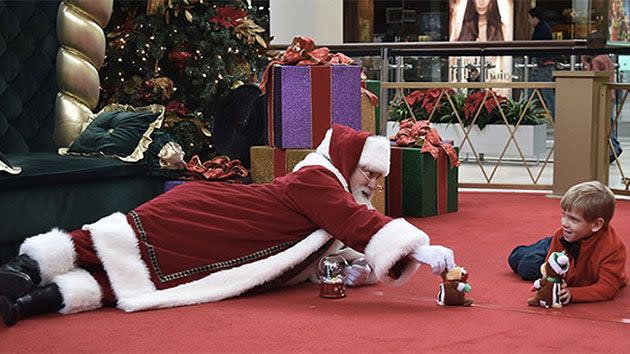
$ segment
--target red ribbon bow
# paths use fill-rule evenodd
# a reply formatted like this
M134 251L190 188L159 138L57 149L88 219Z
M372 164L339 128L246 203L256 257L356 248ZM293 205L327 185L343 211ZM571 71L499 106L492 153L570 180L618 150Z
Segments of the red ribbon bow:
M416 146L421 147L421 152L431 154L434 159L438 158L440 149L444 150L448 157L453 167L458 167L460 162L456 152L452 144L443 142L439 134L436 129L430 127L428 120L423 120L417 121L413 118L409 118L400 122L400 128L396 135L389 139L395 141L398 146Z
M234 183L240 183L239 179L247 177L248 171L241 164L240 160L236 159L232 160L226 156L218 156L208 161L202 163L198 155L194 155L186 165L186 170L191 174L193 178L198 179L212 180L221 181L231 179L235 179Z
M269 75L270 68L274 65L296 65L300 66L319 65L349 65L354 62L351 58L341 53L331 54L329 48L325 47L317 48L312 38L299 36L294 38L291 44L279 60L275 60L270 62L265 69L260 87L263 94L265 93Z

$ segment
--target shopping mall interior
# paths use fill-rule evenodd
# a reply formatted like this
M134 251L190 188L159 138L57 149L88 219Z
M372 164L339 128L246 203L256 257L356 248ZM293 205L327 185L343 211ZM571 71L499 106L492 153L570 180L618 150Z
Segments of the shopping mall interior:
M630 233L630 0L0 0L0 315L0 353L159 352L276 353L345 352L627 352L630 305L628 245Z

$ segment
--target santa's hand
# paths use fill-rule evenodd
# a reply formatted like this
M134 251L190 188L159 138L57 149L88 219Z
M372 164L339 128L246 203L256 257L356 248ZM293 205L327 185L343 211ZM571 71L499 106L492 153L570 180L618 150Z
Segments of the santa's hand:
M430 266L434 274L441 274L445 269L450 270L455 267L454 254L451 249L437 245L422 245L411 252L409 256L417 262L426 264Z
M363 285L367 280L371 272L371 269L367 263L364 258L359 258L352 263L345 271L346 278L345 279L345 285L354 287Z

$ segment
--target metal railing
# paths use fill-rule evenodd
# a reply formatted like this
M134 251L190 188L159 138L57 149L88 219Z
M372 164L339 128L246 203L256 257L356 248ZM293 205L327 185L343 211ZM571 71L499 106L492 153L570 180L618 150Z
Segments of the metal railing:
M630 163L623 163L622 158L629 161L628 152L623 156L620 156L613 143L613 136L615 129L619 124L622 112L630 92L630 84L609 83L604 86L599 97L605 104L600 104L600 119L607 120L610 116L611 121L610 128L606 131L607 140L612 156L612 167L609 171L609 187L617 194L630 195L630 168ZM616 106L610 104L615 93L620 97ZM619 185L618 181L622 182Z
M540 90L556 89L555 82L528 82L528 71L535 68L536 64L529 60L533 57L547 57L551 56L562 59L557 62L556 69L573 71L580 69L579 56L605 54L630 55L630 45L617 45L599 49L587 48L585 40L487 42L410 42L388 43L350 43L338 45L317 44L327 47L333 52L342 52L351 57L372 57L381 83L380 100L380 131L385 135L389 102L399 98L405 90L420 89L418 90L440 89L440 98L445 100L445 104L452 104L452 98L445 89L474 90L482 90L487 92L491 89L521 90L521 95L531 101L534 96L545 104ZM461 121L456 124L463 137L455 145L470 145L474 159L485 183L466 182L461 180L462 176L460 168L460 183L463 187L537 189L549 189L554 177L548 174L548 165L553 164L554 152L554 117L556 112L550 112L545 105L547 119L547 137L546 156L539 170L535 171L521 150L516 136L520 129L520 124L508 128L509 136L506 143L493 166L489 166L490 160L477 152L470 138L471 128L475 124L463 125ZM404 82L404 72L413 67L403 58L410 57L433 58L478 57L482 58L478 67L482 73L488 63L484 60L486 56L522 56L522 61L515 58L513 69L522 71L522 77L517 78L525 82L482 82L475 83L457 82ZM525 169L529 184L501 183L496 182L496 175L503 165L512 164L514 159L505 159L506 148L511 145L517 149L517 161ZM616 155L610 172L611 187L617 194L628 194L630 181L628 168L624 169L624 165L630 166L630 158L625 162L630 150L621 159ZM624 93L617 106L614 123L618 122L629 91L628 84L609 84L608 91L615 89ZM610 107L596 102L600 107L600 114L610 116ZM437 65L452 68L457 62L446 63L440 58ZM285 50L289 45L275 45L272 49ZM487 93L485 98L496 100L496 95ZM460 71L455 77L462 82L462 75ZM617 189L618 176L622 182ZM546 173L543 183L541 176ZM445 81L444 76L438 81Z
M460 187L479 188L502 188L551 190L552 184L540 183L541 176L552 162L553 150L553 142L539 169L535 171L517 138L518 133L522 126L524 116L531 106L533 101L537 100L542 106L545 121L553 130L554 124L554 116L549 110L541 94L540 89L555 89L555 82L503 83L463 83L383 82L380 87L385 90L396 90L392 102L399 100L405 105L411 118L416 118L414 111L405 99L404 90L439 90L439 95L428 115L428 120L433 121L438 108L444 105L449 105L455 117L455 122L452 123L457 132L454 136L454 145L459 147L460 151L467 147L471 150L474 157L474 162L483 176L485 183L460 182ZM473 131L484 107L484 103L488 100L494 104L499 111L502 123L506 128L507 140L497 142L498 158L494 164L484 157L481 151L471 137ZM529 177L531 184L504 183L494 183L498 170L506 160L506 153L511 144L517 153L516 161L523 166ZM526 103L517 114L514 124L510 124L507 116L494 89L510 89L529 90ZM454 103L452 90L477 90L483 90L484 94L480 104L475 108L475 114L467 119L463 117L459 107Z

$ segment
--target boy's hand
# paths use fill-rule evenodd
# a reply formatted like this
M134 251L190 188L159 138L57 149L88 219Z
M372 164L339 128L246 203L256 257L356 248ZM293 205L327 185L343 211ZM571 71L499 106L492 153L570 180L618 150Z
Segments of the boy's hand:
M564 281L561 286L561 289L559 293L560 297L560 300L563 305L567 305L570 303L571 299L571 294L569 289L566 283Z

